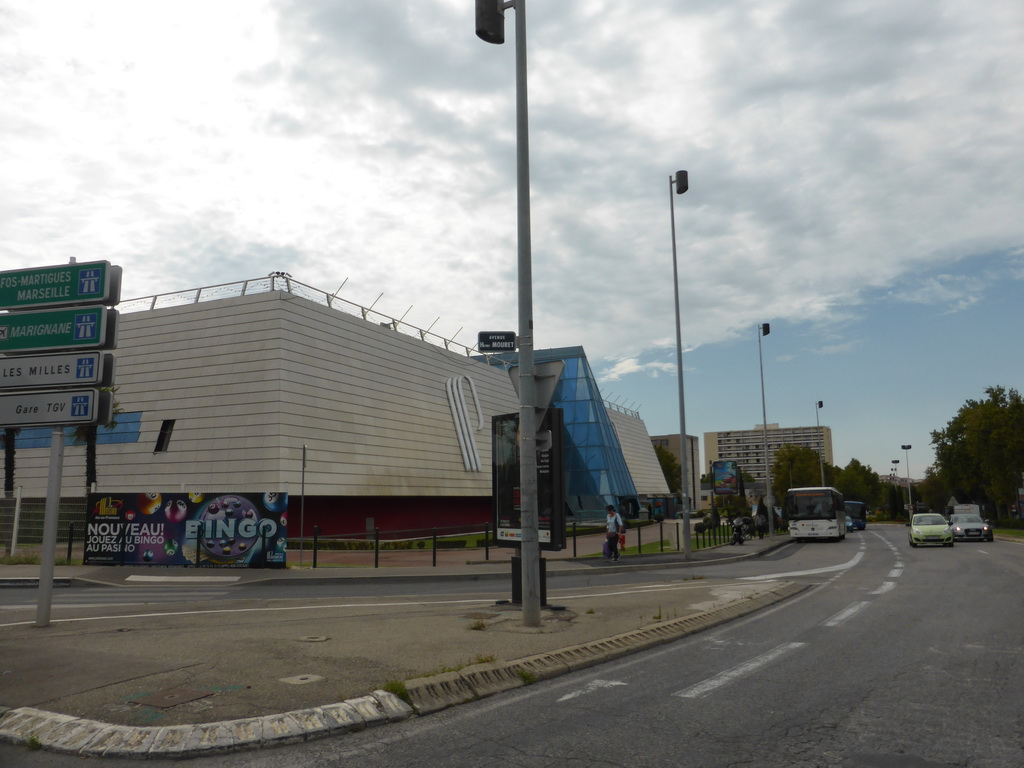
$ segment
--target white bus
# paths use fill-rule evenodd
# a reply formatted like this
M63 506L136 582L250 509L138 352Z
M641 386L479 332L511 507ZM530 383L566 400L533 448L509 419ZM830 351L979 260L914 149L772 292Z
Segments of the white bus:
M798 540L821 538L837 540L844 539L846 532L844 500L843 495L833 487L789 488L785 497L783 508L783 516L788 523L791 539Z

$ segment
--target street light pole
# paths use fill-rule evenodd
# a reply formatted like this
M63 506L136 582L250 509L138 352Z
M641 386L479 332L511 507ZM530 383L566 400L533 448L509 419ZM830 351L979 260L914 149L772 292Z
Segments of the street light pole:
M908 520L912 518L914 508L913 504L912 489L909 462L909 451L913 446L909 444L901 445L901 449L905 451L906 464L908 488Z
M819 412L823 405L823 401L816 401L816 426L818 433L818 439L820 440L819 451L819 464L821 481L821 485L825 487L825 479L823 465L823 460L824 442L820 427L819 416Z
M537 433L532 284L532 257L531 234L526 39L526 0L476 0L477 35L486 42L500 44L504 42L504 9L513 8L516 12L515 47L516 69L517 205L518 301L519 324L518 337L519 361L520 427L519 431L521 539L520 545L523 625L529 627L539 627L541 622L540 556L538 522Z
M765 474L766 490L769 512L768 516L769 530L769 537L774 536L775 509L768 450L766 408L765 397L762 348L761 338L770 334L770 323L764 323L757 326L762 405L764 466Z
M687 443L685 419L684 377L681 332L681 318L674 206L674 194L684 194L688 188L688 176L686 170L679 170L674 177L669 176L669 190L672 246L673 278L675 301L675 315L677 350L678 398L680 433L681 501L683 521L683 551L684 559L689 559L691 551L689 475L689 465L687 459Z

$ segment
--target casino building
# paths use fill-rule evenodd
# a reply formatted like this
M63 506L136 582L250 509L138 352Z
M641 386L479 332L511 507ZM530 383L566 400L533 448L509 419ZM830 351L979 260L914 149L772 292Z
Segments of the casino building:
M305 536L317 525L324 534L351 534L483 523L491 519L491 417L518 411L518 399L508 372L517 365L513 355L488 355L275 273L265 278L120 303L114 426L100 428L97 443L97 492L289 492L290 533L297 534L300 508ZM648 498L668 496L668 489L640 415L604 404L582 347L537 351L537 361L560 359L566 363L551 403L565 412L563 447L567 502L571 511L601 510L609 502L629 512ZM26 497L45 496L51 430L21 429L16 438L16 482ZM84 496L85 448L69 435L66 439L62 496Z

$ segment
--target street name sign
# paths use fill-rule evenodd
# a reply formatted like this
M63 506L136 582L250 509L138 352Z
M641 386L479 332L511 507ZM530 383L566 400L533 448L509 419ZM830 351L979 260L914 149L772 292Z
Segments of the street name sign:
M84 426L108 424L112 419L112 393L91 389L39 392L9 393L0 393L0 424L5 427Z
M0 352L5 354L82 349L102 349L115 347L117 311L103 306L91 306L21 312L10 312L0 315Z
M505 331L491 332L479 332L477 348L479 352L508 352L515 351L517 346L517 340L515 331Z
M112 385L115 358L111 353L91 352L65 353L67 354L0 357L0 390L30 388L43 389L74 386L108 387Z
M79 304L91 304L116 305L120 297L121 267L111 265L107 260L0 272L0 309L16 310Z

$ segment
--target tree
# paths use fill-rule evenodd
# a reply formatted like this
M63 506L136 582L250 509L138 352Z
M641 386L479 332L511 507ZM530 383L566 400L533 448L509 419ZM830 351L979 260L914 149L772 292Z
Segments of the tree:
M959 500L980 503L990 499L998 508L1009 509L1015 502L1021 472L1024 468L1024 401L1017 390L996 386L985 388L986 400L968 400L944 429L931 432L936 456L936 471L944 484Z
M881 506L883 501L882 486L877 474L869 465L865 465L855 459L851 459L847 466L834 472L833 485L843 494L845 499L865 502L870 506Z
M818 452L810 448L787 444L777 449L772 467L772 487L776 499L782 499L789 488L800 487L815 487L821 485L821 469ZM826 484L831 472L832 467L826 464Z
M94 425L76 427L71 433L72 443L76 445L85 445L86 468L85 485L87 493L91 492L93 487L97 480L97 455L96 451L97 445L98 427ZM116 416L123 412L119 404L115 401L113 405L111 422L104 426L108 428L114 428L117 423ZM117 387L101 388L102 390L111 392L112 396L116 395Z
M925 469L925 478L914 486L915 500L919 500L925 503L930 510L941 511L945 509L950 496L954 495L935 471L933 467Z
M655 452L666 480L670 493L675 494L679 492L681 488L681 467L674 454L663 446L658 445L654 447Z
M16 436L19 430L16 428L6 428L3 430L4 452L4 494L8 497L12 496L14 491L15 467L15 450Z

